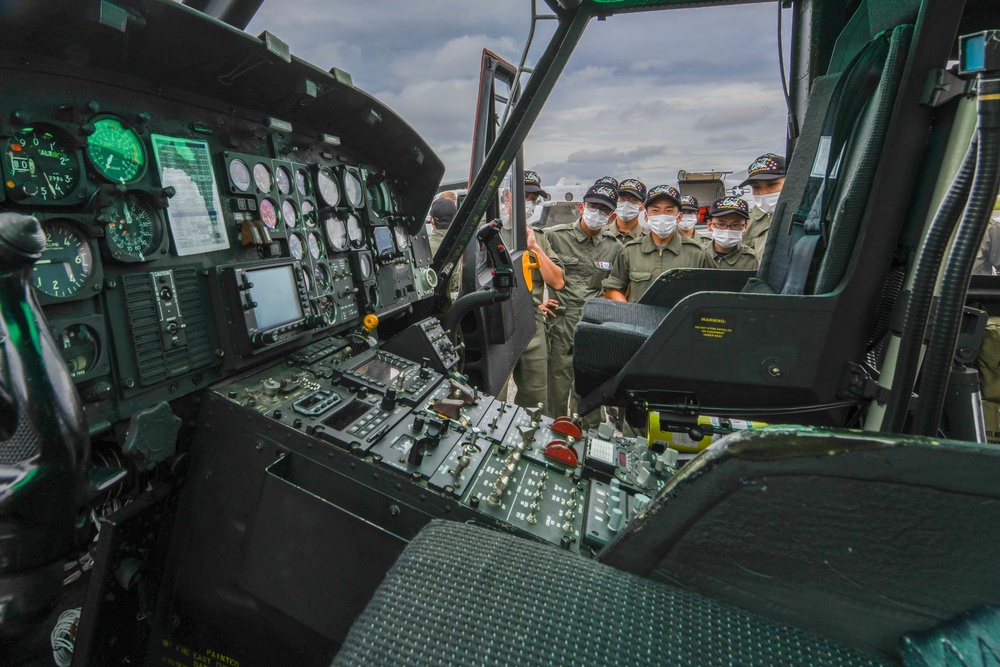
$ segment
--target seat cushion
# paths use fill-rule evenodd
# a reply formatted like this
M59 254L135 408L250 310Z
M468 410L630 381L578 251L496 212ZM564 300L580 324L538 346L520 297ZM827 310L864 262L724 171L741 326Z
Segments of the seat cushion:
M456 522L435 521L428 525L405 550L351 630L333 665L393 666L404 665L697 665L704 667L727 665L819 665L840 667L884 664L880 659L842 647L813 635L716 602L699 594L637 577L551 546Z

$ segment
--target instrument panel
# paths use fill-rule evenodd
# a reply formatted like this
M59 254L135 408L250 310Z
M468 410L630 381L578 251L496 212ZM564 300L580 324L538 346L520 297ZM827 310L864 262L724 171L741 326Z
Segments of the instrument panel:
M281 121L254 111L248 94L244 106L179 89L167 89L148 76L133 76L126 61L117 64L121 71L85 67L71 79L42 56L28 64L3 51L0 72L8 91L31 91L31 95L6 95L0 105L1 176L0 209L38 216L46 237L46 250L33 269L32 282L71 375L81 392L92 430L104 428L147 406L200 389L217 379L323 337L356 330L367 312L390 318L430 294L416 289L410 231L417 231L443 165L429 159L427 178L406 172L372 147L340 145L340 136L350 136L350 122L340 123L344 114L326 114L326 126L303 125L292 111ZM393 117L379 105L379 117ZM168 4L155 11L174 12Z

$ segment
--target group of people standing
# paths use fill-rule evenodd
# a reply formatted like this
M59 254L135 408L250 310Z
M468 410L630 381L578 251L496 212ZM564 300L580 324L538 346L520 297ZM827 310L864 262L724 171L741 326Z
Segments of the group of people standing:
M777 198L784 181L785 161L780 155L766 154L753 161L741 187L750 186L755 198L752 210L741 197L726 196L713 202L705 214L708 236L699 235L695 229L702 211L698 201L669 184L648 187L638 179L601 178L590 187L578 205L579 219L572 223L528 231L528 247L540 266L533 277L537 332L514 369L515 403L531 408L542 402L545 415L553 417L575 413L577 400L573 387L572 342L586 300L600 297L636 303L663 272L676 268L697 268L753 270L758 267ZM540 197L547 197L537 173L525 171L525 206L533 208ZM601 418L596 412L583 417L585 426L595 427Z

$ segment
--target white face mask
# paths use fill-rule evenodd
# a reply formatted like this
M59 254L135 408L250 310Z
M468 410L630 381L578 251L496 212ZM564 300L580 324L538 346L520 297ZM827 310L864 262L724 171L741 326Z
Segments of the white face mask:
M648 215L647 215L646 211L642 211L639 217L639 224L642 229L647 230L649 229Z
M780 193L771 193L773 194L755 195L754 198L755 206L759 208L768 215L773 214Z
M694 228L697 222L698 216L699 215L691 213L693 214L683 214L681 220L678 224L679 228L684 231L688 231Z
M596 210L589 209L585 205L582 216L585 224L591 231L597 231L606 225L611 214Z
M712 229L712 239L718 246L726 249L735 248L741 241L743 234L743 230L716 229Z
M525 214L526 220L531 218L535 210L535 202L526 199L525 206Z
M673 234L677 226L677 216L672 214L664 214L662 215L654 215L649 217L649 228L652 233L662 238L667 238Z
M618 204L616 212L620 220L628 222L633 220L639 214L639 205L629 202L622 202Z

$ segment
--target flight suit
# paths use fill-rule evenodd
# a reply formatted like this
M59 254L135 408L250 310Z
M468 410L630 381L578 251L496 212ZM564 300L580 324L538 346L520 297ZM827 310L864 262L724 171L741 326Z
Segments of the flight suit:
M662 273L673 268L716 268L715 263L700 243L686 238L675 232L665 248L655 245L650 234L633 241L624 246L608 277L603 282L603 288L620 291L624 294L631 284L628 296L629 302L636 302Z
M721 255L714 250L714 246L706 248L713 260L714 267L721 269L746 270L756 270L760 266L753 250L742 242L729 253Z
M611 233L604 230L592 237L587 236L581 228L582 221L547 228L546 236L553 251L558 255L564 272L565 284L562 290L555 291L552 295L559 303L556 317L546 322L547 328L549 356L548 409L555 415L566 415L572 392L573 376L571 349L575 327L581 318L584 302L588 299L598 297L602 294L602 280L607 276L622 246ZM583 422L589 427L600 421L600 411L596 411ZM569 413L575 409L575 402Z
M753 252L759 263L761 260L772 218L772 214L766 214L758 206L753 206L750 211L750 215L746 230L743 237L743 243L749 247Z
M629 232L622 232L617 226L617 222L611 222L601 230L610 233L623 245L635 239L640 238L646 234L646 230L638 222Z
M531 269L533 299L535 315L535 334L519 358L512 375L517 390L514 401L519 406L532 408L542 403L545 407L542 414L553 417L558 416L549 408L548 393L548 354L545 316L539 308L543 301L545 285L539 268ZM545 230L534 229L536 242L540 248L553 262L562 268L561 261L550 245Z

